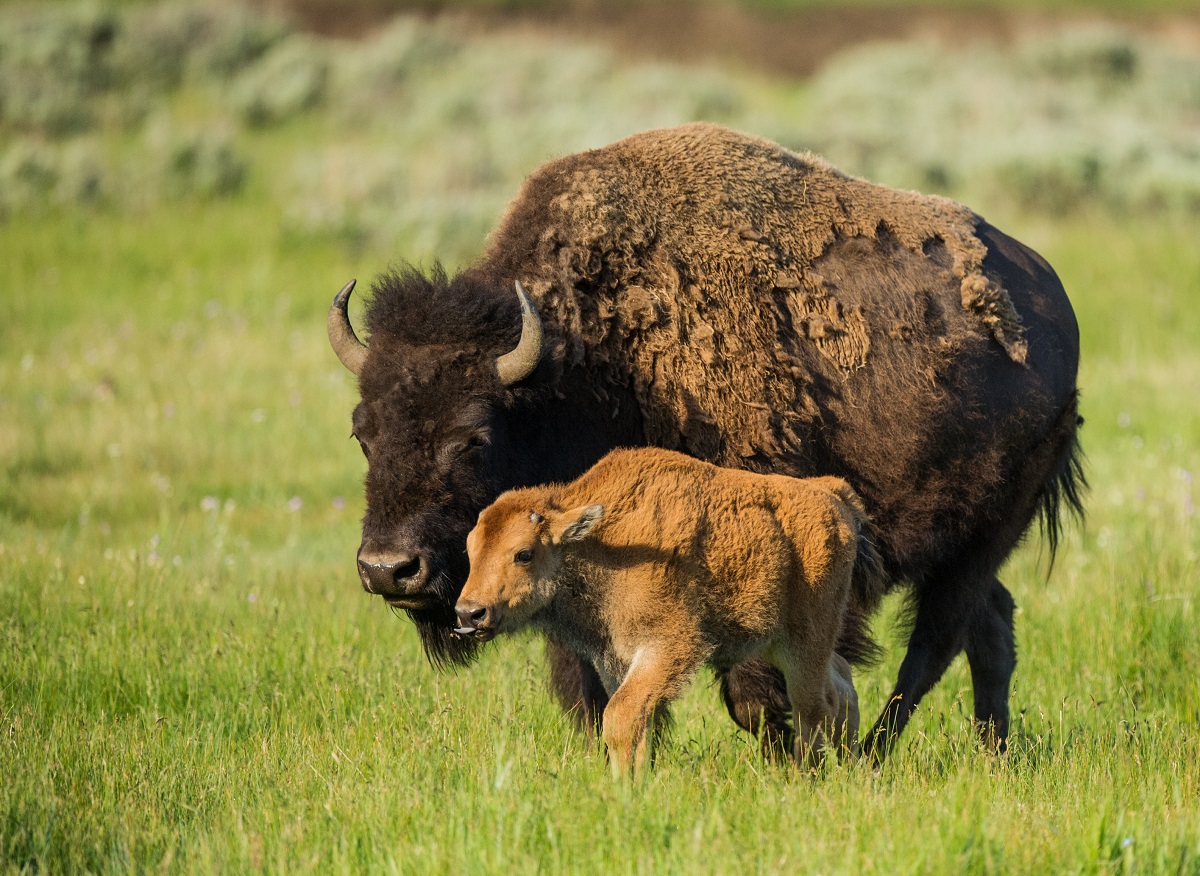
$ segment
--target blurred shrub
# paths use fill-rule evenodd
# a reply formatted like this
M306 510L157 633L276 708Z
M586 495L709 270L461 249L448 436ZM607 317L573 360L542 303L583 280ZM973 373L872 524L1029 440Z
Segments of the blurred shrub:
M226 6L195 9L190 6L174 7L172 14L181 16L190 14L200 17L199 38L194 40L188 51L188 66L190 74L198 78L213 77L220 79L230 79L260 59L274 46L293 35L291 27L283 20L239 7Z
M1104 175L1109 169L1094 149L1079 154L1053 152L1038 156L1025 156L998 163L994 170L995 178L1002 192L1024 209L1057 215L1076 209L1102 196L1105 189Z
M57 166L44 151L29 142L17 141L0 158L0 202L7 212L23 207L49 203L58 179Z
M414 18L400 18L373 37L362 41L346 51L337 53L333 89L353 106L364 109L388 105L403 95L406 89L417 86L419 76L428 68L452 62L457 56L464 42L449 30Z
M1078 31L1068 31L1049 40L1039 40L1027 45L1021 54L1047 75L1059 80L1082 80L1102 85L1126 83L1132 80L1138 72L1139 50L1128 33L1104 28L1088 28Z
M115 12L88 5L49 4L27 7L0 7L0 130L8 129L59 137L86 131L101 122L110 106L100 98L113 93L117 123L140 123L153 99L162 97L187 79L230 78L255 62L289 33L283 23L233 7L173 3L149 6L131 6Z
M302 111L316 106L324 95L328 72L328 64L324 57L323 49L312 41L301 37L294 37L281 43L238 77L233 86L232 95L233 104L248 123L259 126L285 120Z
M38 130L53 135L62 135L86 129L92 122L95 113L89 99L109 85L112 75L109 57L117 27L115 15L85 8L71 7L48 7L43 9L4 10L0 21L0 124L20 130Z
M168 199L203 199L233 195L242 190L248 174L248 164L227 134L213 130L180 133L165 127L157 127L137 153L117 158L94 137L74 138L65 142L52 142L21 136L0 149L0 219L22 214L36 214L52 207L83 209L114 206L125 209L148 209Z
M858 174L905 187L933 188L982 203L1002 201L1024 208L1055 213L1096 206L1117 210L1156 209L1195 210L1200 190L1200 59L1178 55L1156 42L1110 28L1087 28L1029 40L1009 51L983 45L953 52L933 45L902 44L864 47L839 57L812 82L812 102L803 118L798 141Z
M117 12L57 4L0 9L0 202L5 215L54 203L135 209L180 197L219 197L243 190L253 153L270 157L264 192L280 201L286 234L334 236L355 245L378 244L419 259L437 255L452 263L472 255L526 174L552 156L595 147L637 131L703 118L823 153L847 171L898 186L945 192L985 210L997 205L1055 213L1087 208L1200 212L1200 59L1110 27L1043 35L1015 46L906 44L864 46L838 57L808 84L782 83L716 70L623 61L602 47L509 34L473 34L447 21L404 16L367 39L351 43L310 38L267 16L226 4L171 3L119 6ZM270 128L308 113L302 138Z
M110 196L111 175L96 144L86 140L79 140L66 145L48 145L42 142L21 138L11 143L0 154L0 219L21 212L37 212L49 206L85 207L100 204Z
M161 168L167 193L176 197L198 196L207 197L230 195L240 190L246 178L247 163L239 157L228 139L206 132L174 139L169 145Z

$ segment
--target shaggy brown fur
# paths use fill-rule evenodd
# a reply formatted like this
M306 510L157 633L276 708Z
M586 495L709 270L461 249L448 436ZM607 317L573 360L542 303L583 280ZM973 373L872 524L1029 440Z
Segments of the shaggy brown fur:
M802 480L719 468L674 452L647 448L614 451L572 484L509 491L484 510L467 540L471 571L456 608L465 633L488 637L534 625L553 635L596 666L610 698L603 719L603 734L618 774L647 764L653 722L704 662L722 669L759 654L783 672L797 728L794 756L798 762L816 766L827 746L855 748L859 712L848 663L833 651L852 593L860 605L874 606L884 591L861 502L844 480L827 477Z
M958 347L971 337L992 337L1016 363L1028 355L1020 319L1006 291L981 271L987 250L975 233L976 215L949 199L896 190L844 175L811 153L792 154L772 143L706 123L638 134L601 149L551 162L531 176L505 216L483 262L491 267L511 262L565 348L563 364L610 370L615 383L632 383L644 415L647 441L732 464L783 442L798 450L818 410L810 384L812 346L842 373L853 372L868 361L872 332L861 296L821 271L820 259L836 240L889 239L917 256L933 245L944 251L942 271L956 279L967 318L951 321L944 343ZM891 311L876 308L870 316L879 332L906 321L900 300ZM917 367L937 371L938 349ZM735 296L749 305L733 311L725 303Z

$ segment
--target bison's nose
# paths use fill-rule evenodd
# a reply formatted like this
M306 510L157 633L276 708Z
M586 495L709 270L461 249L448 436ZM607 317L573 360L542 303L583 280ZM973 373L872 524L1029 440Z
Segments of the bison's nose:
M455 611L458 618L460 631L472 631L489 626L489 609L469 602L456 605Z
M419 588L424 579L425 566L420 555L415 553L377 553L372 551L360 550L358 557L358 569L364 589L368 592L382 595L385 597L406 595Z

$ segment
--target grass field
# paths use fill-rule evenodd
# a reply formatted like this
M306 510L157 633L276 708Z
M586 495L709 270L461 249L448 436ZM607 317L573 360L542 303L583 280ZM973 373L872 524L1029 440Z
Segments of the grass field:
M359 210L365 224L382 208L323 164L327 186L296 192L308 163L343 148L343 167L384 151L399 124L374 121L369 140L337 139L348 120L329 107L254 126L198 83L184 84L134 125L103 118L75 137L0 128L0 151L28 142L95 148L110 195L97 203L60 193L14 200L0 226L0 871L784 872L1087 872L1200 873L1200 524L1195 505L1200 459L1200 327L1193 315L1200 286L1200 217L1186 205L1129 209L1103 196L1052 213L1002 198L972 206L1046 255L1060 273L1076 307L1082 332L1088 523L1071 531L1048 580L1045 554L1032 539L1002 573L1020 606L1013 739L1003 758L977 751L970 725L970 677L961 659L927 699L884 769L836 765L816 780L762 761L755 743L734 729L706 677L685 696L656 772L634 790L611 782L603 755L574 732L549 699L537 640L497 641L471 670L437 675L424 661L412 626L363 594L354 573L363 458L348 437L355 387L324 341L324 308L349 276L366 280L400 255L469 258L503 197L546 151L569 151L619 129L714 115L751 128L813 104L806 84L783 85L656 67L657 84L583 53L592 66L563 85L569 102L598 76L608 120L593 124L517 84L499 82L476 103L407 105L419 133L451 132L423 150L403 138L398 151L444 183L450 205L440 214L437 191L417 192L424 206L383 234L355 232L355 222L302 221L304 204ZM222 123L245 179L216 191L176 161L179 131ZM903 652L889 606L880 623L889 658L857 679L865 714L881 705ZM458 176L486 147L437 152L469 129L484 131L497 162L480 179ZM522 113L535 146L516 144L494 112Z

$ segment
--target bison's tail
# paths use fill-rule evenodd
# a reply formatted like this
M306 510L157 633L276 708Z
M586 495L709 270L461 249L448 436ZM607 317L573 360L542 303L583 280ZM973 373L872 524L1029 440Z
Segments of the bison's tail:
M851 663L857 665L867 665L879 661L883 652L871 634L869 622L884 594L888 580L883 562L875 545L875 529L867 515L858 496L847 487L842 498L852 515L857 533L856 556L852 575L850 600L836 650Z
M1046 536L1050 551L1050 565L1052 569L1060 540L1063 522L1061 516L1064 506L1077 521L1084 517L1082 497L1088 486L1083 467L1083 455L1077 432L1084 419L1078 414L1078 391L1076 390L1063 410L1048 440L1043 441L1041 445L1059 456L1051 465L1051 475L1038 499L1037 514L1041 529Z

